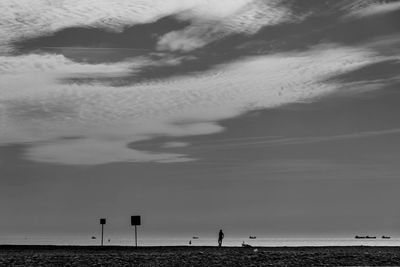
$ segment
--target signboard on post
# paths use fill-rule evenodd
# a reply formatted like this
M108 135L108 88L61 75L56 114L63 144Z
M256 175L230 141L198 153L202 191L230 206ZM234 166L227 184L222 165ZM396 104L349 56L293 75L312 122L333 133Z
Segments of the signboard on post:
M141 217L139 216L131 216L131 225L133 226L137 225L135 226L141 225Z
M136 216L131 216L131 225L135 227L135 244L136 248L138 246L137 243L137 226L140 225L141 225L141 216L135 215Z
M105 223L106 225L106 220L105 218L101 218L100 221L101 227L102 225L101 238L101 246L103 246L103 241L104 227Z

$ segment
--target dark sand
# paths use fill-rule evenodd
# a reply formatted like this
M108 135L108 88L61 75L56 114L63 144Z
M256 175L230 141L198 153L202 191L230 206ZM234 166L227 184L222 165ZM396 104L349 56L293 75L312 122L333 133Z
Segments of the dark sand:
M400 265L400 247L326 247L276 248L258 247L256 252L251 248L229 247L144 247L135 249L131 247L110 247L50 246L0 246L0 266L350 266L379 266Z

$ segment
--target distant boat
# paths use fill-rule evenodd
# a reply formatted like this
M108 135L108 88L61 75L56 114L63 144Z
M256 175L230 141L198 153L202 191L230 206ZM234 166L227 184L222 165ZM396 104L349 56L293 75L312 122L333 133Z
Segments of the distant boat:
M360 236L356 235L355 238L356 239L376 239L376 237L374 236L367 236L369 235L365 236Z
M195 236L191 237L194 239L199 239L199 237Z
M91 239L96 239L96 237L94 236L92 236Z
M383 236L380 238L385 239L390 239L392 237L388 236Z
M256 239L256 236L249 236L249 239Z

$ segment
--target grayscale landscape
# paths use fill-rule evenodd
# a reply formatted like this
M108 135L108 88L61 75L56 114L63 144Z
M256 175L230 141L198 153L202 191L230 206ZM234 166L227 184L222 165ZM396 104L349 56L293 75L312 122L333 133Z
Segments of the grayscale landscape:
M0 0L0 265L11 266L98 265L145 266L189 266L382 265L399 265L400 231L400 90L400 0L28 0ZM132 221L130 216L140 216L140 223Z

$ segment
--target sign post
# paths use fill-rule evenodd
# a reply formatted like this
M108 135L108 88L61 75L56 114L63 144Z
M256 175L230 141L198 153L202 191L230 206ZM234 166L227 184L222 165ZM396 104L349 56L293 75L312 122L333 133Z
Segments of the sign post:
M103 246L103 241L104 227L105 223L106 225L106 220L105 218L101 218L100 221L101 227L102 225L101 236L101 246Z
M135 227L135 244L136 248L138 246L137 239L137 226L141 225L141 216L131 216L131 225Z

